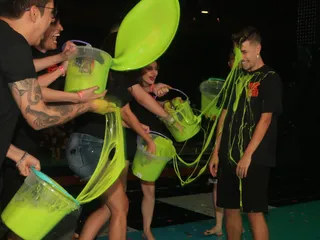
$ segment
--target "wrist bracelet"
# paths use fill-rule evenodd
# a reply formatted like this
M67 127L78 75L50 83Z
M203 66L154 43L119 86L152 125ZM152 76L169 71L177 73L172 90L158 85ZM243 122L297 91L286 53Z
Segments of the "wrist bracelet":
M169 124L172 125L175 121L175 119L170 115L168 115L168 117L162 119L165 121Z
M61 64L58 68L62 73L63 77L65 74L65 70L63 66Z
M83 97L83 93L84 92L81 91L77 92L77 93L80 99L84 98Z
M26 158L29 154L26 152L24 152L24 153L20 160L16 163L16 167L20 167L19 166Z

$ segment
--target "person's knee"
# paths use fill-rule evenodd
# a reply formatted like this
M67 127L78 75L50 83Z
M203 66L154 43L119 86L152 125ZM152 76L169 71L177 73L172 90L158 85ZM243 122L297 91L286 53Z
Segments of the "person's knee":
M144 197L148 199L155 199L155 183L153 182L146 182L142 181L141 184Z
M260 212L252 212L248 213L248 218L250 222L255 222L261 220L265 219L264 218L264 213Z
M234 217L239 216L241 215L240 210L241 209L226 209L224 210L225 212L226 217L230 218L231 216L231 218Z
M123 188L123 187L122 183L118 180L109 190L107 196L107 205L110 209L112 215L122 215L127 216L129 207L129 202L126 194Z

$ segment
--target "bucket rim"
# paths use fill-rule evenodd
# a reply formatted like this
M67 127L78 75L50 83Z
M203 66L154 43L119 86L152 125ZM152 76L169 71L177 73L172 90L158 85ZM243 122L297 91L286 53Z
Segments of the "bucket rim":
M61 195L75 203L78 207L80 206L80 202L77 200L65 190L61 187L63 189L59 189L59 185L60 186L57 182L56 184L55 181L45 174L40 171L36 170L33 166L32 169L31 167L32 171L37 179L42 181L42 184L47 185L54 189L59 195ZM41 175L46 176L49 181L44 180L46 179L41 178ZM65 191L62 191L63 190Z
M103 53L105 55L111 60L110 63L111 64L113 60L112 56L110 54L103 50L98 48L93 47L89 45L85 46L75 46L76 49L82 49L87 50L85 49L92 50ZM84 52L80 54L79 55L76 51L76 53L72 54L68 57L68 60L72 60L74 59L83 57L87 57Z
M145 154L149 156L158 159L156 160L170 161L174 156L176 151L175 151L174 147L171 149L174 149L174 153L173 156L164 157L158 156L157 156L146 151L141 143L142 139L143 140L141 136L138 135L137 138L137 148L143 152ZM166 139L171 141L172 144L172 140L164 135L160 133L154 131L150 131L149 134L153 135L157 135L158 136Z
M208 79L208 80L201 82L199 86L199 89L202 94L206 94L210 95L212 94L208 93L204 90L205 86L206 85L204 84L213 83L213 81L217 82L215 83L217 84L221 84L221 89L225 81L225 80L221 79L223 80L213 80L215 78L212 78L212 80Z
M208 81L225 81L225 79L216 77L211 77L206 80Z

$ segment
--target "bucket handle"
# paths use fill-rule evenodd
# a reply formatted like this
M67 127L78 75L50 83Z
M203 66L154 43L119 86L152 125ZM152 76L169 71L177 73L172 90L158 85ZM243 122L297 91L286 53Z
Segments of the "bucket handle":
M80 40L68 40L71 42L76 43L80 43L84 44L89 47L93 47L92 46L90 43ZM62 51L65 47L66 43L64 43L62 47Z
M173 90L178 92L185 96L187 99L188 101L189 98L187 94L180 90L175 88L170 88L170 91ZM157 99L157 96L155 96L155 99Z
M167 139L169 139L169 138L162 134L158 132L154 131L150 131L149 133L158 135Z

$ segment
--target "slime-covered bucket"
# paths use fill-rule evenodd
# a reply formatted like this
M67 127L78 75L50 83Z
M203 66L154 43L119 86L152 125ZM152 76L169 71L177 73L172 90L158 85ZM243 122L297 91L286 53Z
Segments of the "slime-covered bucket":
M153 62L161 56L168 48L174 38L179 25L180 17L180 7L179 0L154 0L150 1L139 1L135 6L125 17L120 26L116 41L115 52L115 57L111 69L118 71L127 71L141 68Z
M40 240L64 217L72 211L79 209L80 205L75 199L58 184L46 175L36 170L32 169L30 175L25 179L24 183L4 210L1 217L6 226L22 238L26 240Z
M209 119L215 120L217 115L218 115L219 111L216 107L217 106L213 106L209 109L206 109L209 105L215 98L218 95L222 88L224 83L224 79L216 78L209 78L208 80L203 82L200 84L201 98L201 111L205 111L205 113L204 114L206 118L211 118Z
M98 93L102 93L106 88L109 71L112 63L112 57L107 53L99 49L93 48L90 44L85 46L77 46L75 53L70 56L68 61L69 61L66 77L65 85L64 90L67 92L76 92L92 87L97 86L100 88L94 92Z
M163 135L159 133L155 132L150 132L150 134L153 139L156 146L156 154L154 155L146 151L147 146L145 141L138 135L137 142L137 150L134 159L132 167L133 174L139 178L145 181L153 182L157 180L161 174L167 163L175 156L176 152L174 147L172 141Z
M182 98L178 97L170 101L166 101L164 105L165 110L175 119L175 121L179 123L183 128L182 132L173 125L171 125L165 122L168 129L177 142L182 142L187 140L191 138L199 132L201 128L201 118L197 117L194 113L190 105L189 97L183 92L177 89L172 88L170 91L173 90L179 92L187 99L183 100Z

